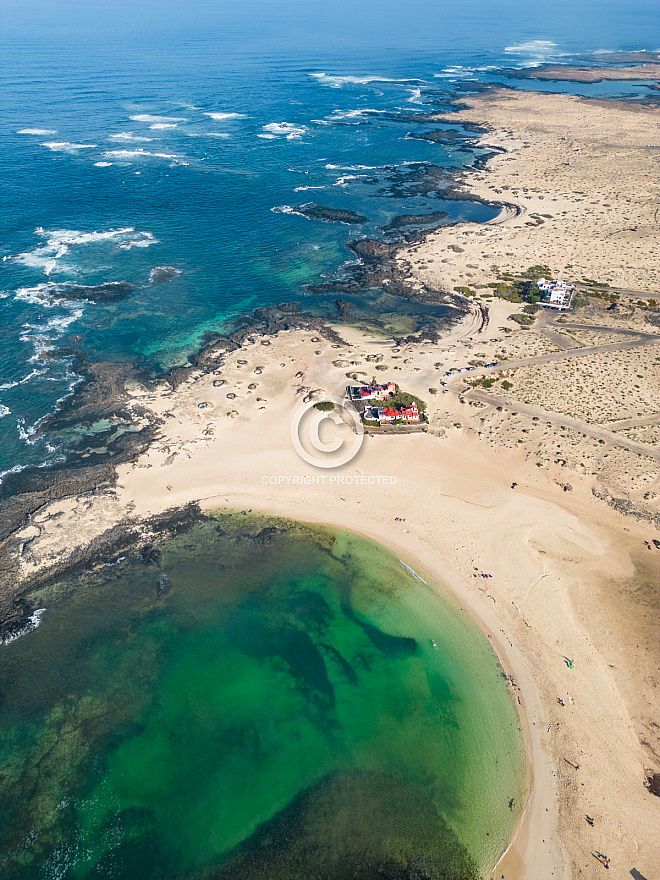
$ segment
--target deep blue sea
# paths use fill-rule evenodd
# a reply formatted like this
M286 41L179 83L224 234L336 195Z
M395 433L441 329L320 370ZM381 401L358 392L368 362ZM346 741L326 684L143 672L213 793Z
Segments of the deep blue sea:
M383 236L382 226L397 214L447 210L447 222L493 216L480 205L442 201L442 194L394 198L387 188L392 176L423 162L449 169L472 166L476 153L411 138L424 124L390 118L395 113L422 113L446 106L448 95L500 79L497 67L530 67L547 61L573 63L603 51L656 49L660 44L660 6L649 0L551 0L542 4L519 0L491 0L336 3L270 2L148 2L101 4L79 0L5 0L0 34L2 115L0 123L1 243L0 470L56 461L63 449L36 435L39 420L76 386L70 358L53 356L61 346L75 347L96 359L130 360L156 369L182 363L209 330L218 330L256 306L300 299L307 309L327 308L303 288L337 271L352 255L345 246L353 236ZM56 284L95 285L114 281L128 281L135 289L124 301L108 303L53 298ZM567 84L512 82L518 87L637 98L648 92L644 83ZM290 209L310 201L363 214L369 221L360 227L309 220ZM165 284L150 280L158 266L177 270Z

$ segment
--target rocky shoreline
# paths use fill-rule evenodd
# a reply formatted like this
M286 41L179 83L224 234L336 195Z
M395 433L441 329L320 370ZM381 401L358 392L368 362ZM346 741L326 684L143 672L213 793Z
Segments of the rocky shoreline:
M90 361L85 353L74 349L59 349L48 353L53 357L71 356L71 370L82 378L73 393L39 423L38 437L80 430L80 436L67 450L65 460L46 467L31 466L7 475L0 485L0 637L22 627L34 610L25 597L43 581L16 583L14 558L20 543L15 537L35 513L56 501L93 492L107 492L117 483L117 465L136 460L159 437L159 419L130 403L130 385L154 388L163 382L175 389L195 371L216 370L223 356L262 336L264 344L282 330L310 329L337 346L344 342L327 321L350 323L354 304L342 298L379 288L410 302L451 305L459 319L469 312L468 301L460 294L416 282L410 266L401 267L396 257L402 246L422 242L432 229L415 229L415 225L441 224L447 212L438 211L423 215L399 215L383 231L385 235L395 234L397 240L357 239L346 244L358 259L340 268L334 279L305 287L306 293L321 298L332 294L337 314L315 315L303 310L298 302L262 307L235 319L230 332L207 334L186 365L158 373L131 362ZM395 198L433 194L445 200L477 202L503 208L504 204L488 202L461 188L470 171L449 172L426 162L405 169L388 169L385 192ZM127 543L137 540L137 523L127 523L94 540L84 558L68 560L46 577L60 577L72 567L104 562ZM105 301L127 297L134 290L129 283L115 282L94 286L58 285L51 295ZM306 216L328 222L360 223L367 220L360 215L310 204ZM437 327L425 326L419 335L405 336L398 342L435 341L441 337ZM395 114L398 120L452 122L437 112L425 114ZM153 282L169 281L177 272L167 267ZM461 122L463 130L483 134L484 126ZM473 170L482 169L495 150L476 159ZM103 419L109 426L96 434L88 429ZM374 314L364 320L377 328L382 324ZM466 136L457 131L443 134L458 141ZM461 105L448 104L448 110L460 109Z
M103 565L114 564L119 557L138 552L144 564L157 563L160 555L157 545L169 537L180 534L206 518L197 504L190 504L180 508L173 508L165 513L145 520L128 519L107 530L89 543L84 549L75 551L63 561L56 563L33 577L25 579L18 584L10 579L11 572L6 569L6 561L0 569L0 645L10 640L28 627L35 610L30 594L68 576ZM159 589L160 582L155 578L155 589Z

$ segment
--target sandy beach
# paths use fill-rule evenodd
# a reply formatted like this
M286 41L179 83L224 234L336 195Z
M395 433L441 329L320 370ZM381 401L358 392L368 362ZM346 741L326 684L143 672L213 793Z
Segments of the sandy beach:
M415 570L444 584L490 638L513 679L529 745L531 796L516 837L491 876L513 880L602 876L595 852L608 854L614 876L627 877L633 868L647 880L660 875L660 800L645 787L646 776L660 771L659 622L660 533L657 428L660 379L660 328L648 299L656 293L660 254L657 235L657 110L504 90L469 100L458 117L488 126L482 142L504 149L462 184L475 195L521 206L520 214L505 210L497 223L447 228L400 252L398 259L422 280L448 290L467 284L489 311L489 322L480 331L473 312L440 342L400 345L340 324L341 345L313 331L285 331L228 353L218 344L215 369L194 371L175 389L164 380L156 388L134 387L131 392L136 419L160 419L159 438L134 462L119 466L116 487L57 501L41 509L15 538L14 558L23 578L45 570L115 527L194 502L204 508L246 508L354 530L394 548ZM366 436L358 455L340 468L321 472L298 457L291 441L292 416L303 401L343 395L351 372L369 381L377 364L379 381L390 379L428 403L429 431L423 434ZM622 291L614 311L604 299L592 299L562 325L543 314L529 330L510 320L522 306L491 297L498 272L518 273L540 263L568 280L596 279ZM472 363L475 377L493 375L497 385L480 389L444 373Z

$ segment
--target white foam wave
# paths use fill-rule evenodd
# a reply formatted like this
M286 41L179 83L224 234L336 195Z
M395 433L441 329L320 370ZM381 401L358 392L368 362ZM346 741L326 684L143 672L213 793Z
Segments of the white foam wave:
M180 159L182 154L176 154L153 152L142 149L136 150L118 150L106 151L103 155L108 158L121 159L149 158Z
M335 186L346 187L351 180L359 179L365 175L352 175L345 175L338 178L333 185Z
M25 425L25 419L20 417L17 421L17 429L19 436L19 438L25 442L30 443L30 438L33 436L37 429L37 424L28 427L26 430Z
M369 166L360 164L354 165L342 166L344 165L337 165L328 163L325 166L326 169L331 170L353 171L368 170L376 170L383 166Z
M10 633L0 638L0 644L7 645L21 637L35 630L40 625L42 617L46 610L45 608L39 608L34 611L23 628ZM13 467L10 471L3 472L2 476L8 473L17 471Z
M271 140L277 139L276 135L268 133L264 134L257 134L257 138L258 137L262 139Z
M35 368L31 370L31 372L21 379L10 382L4 383L0 385L0 390L7 390L28 383L33 378L43 376L47 372L43 369L40 370Z
M411 96L408 100L409 103L419 104L423 103L421 96L421 88L412 88L414 89L409 89Z
M156 241L150 232L136 231L134 227L125 227L109 231L85 233L77 230L60 229L47 231L40 227L35 230L35 234L45 239L45 243L32 251L19 254L13 257L25 265L44 271L47 276L55 272L72 270L62 260L74 248L109 240L121 249L129 249L136 246L145 248ZM38 288L26 288L22 290L38 290Z
M142 248L148 247L157 242L152 233L147 232L139 233L140 238L135 238L124 241L118 243L117 247L122 250L129 250L135 247Z
M564 53L559 51L556 43L548 40L532 40L526 42L505 47L504 52L508 54L517 55L527 59L523 63L523 67L535 67L547 62L553 58L566 57L568 53Z
M299 192L311 190L325 189L325 185L309 185L305 186L299 186L294 188L294 192Z
M227 139L231 137L231 135L227 133L223 132L208 132L203 134L199 136L213 137L218 138Z
M330 75L323 72L319 73L312 73L309 75L320 83L335 88L341 88L345 85L364 85L372 83L404 83L419 82L419 79L400 79L369 75L362 76L346 75Z
M186 122L189 120L183 117L169 117L146 114L137 114L129 117L131 120L151 124L162 124Z
M66 152L73 153L83 149L91 149L96 148L97 144L79 144L67 142L45 142L40 144L42 146L56 152Z
M229 120L227 119L245 118L245 114L233 112L206 112L203 114L214 120L218 121Z
M101 167L101 168L105 167L109 167L114 163L110 162L107 162L102 161L94 163L95 167Z
M0 404L0 418L1 418L7 415L11 414L11 412L10 408L2 404Z
M505 47L504 51L513 54L554 54L558 44L548 40L532 40L527 42Z
M16 465L4 471L0 471L0 483L3 481L4 477L10 474L14 473L18 473L25 469L28 465Z
M156 123L149 126L150 130L168 130L177 128L178 123Z
M401 560L399 560L399 563L416 579L427 586L429 586L427 582L409 566Z
M25 128L17 131L18 134L44 136L58 133L56 130L33 128Z
M461 79L471 77L474 73L474 68L470 67L466 67L462 65L444 68L441 72L434 74L434 78Z
M137 136L130 132L121 132L111 135L110 134L110 139L117 140L139 142L149 142L153 141L153 138L142 136Z
M56 340L64 334L68 327L80 318L84 312L84 306L88 304L86 300L73 302L63 299L58 299L53 302L47 303L46 286L42 287L41 298L37 300L41 306L58 307L65 312L54 316L42 323L34 323L26 322L23 326L23 332L19 335L20 341L32 344L34 351L30 361L35 362L40 361L43 354L53 349ZM31 428L25 431L19 426L19 432L24 440L34 432ZM25 292L32 291L34 295L34 289L25 289ZM36 371L32 370L34 375L39 375ZM16 298L20 298L20 290ZM25 438L21 434L25 433Z
M271 123L263 126L263 131L267 132L276 137L284 137L289 140L294 139L298 139L307 133L308 129L304 126L286 122L280 123Z
M368 113L387 112L385 111L379 111L371 109L362 109L340 110L336 109L328 118L330 121L345 119L352 119L361 117Z
M274 213L289 214L294 215L305 216L304 214L292 207L288 205L283 205L279 206L276 206L270 209Z

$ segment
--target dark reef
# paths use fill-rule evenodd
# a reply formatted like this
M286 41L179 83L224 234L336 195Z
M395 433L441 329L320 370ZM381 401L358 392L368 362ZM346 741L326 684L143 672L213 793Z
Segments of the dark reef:
M165 283L170 281L181 274L179 270L173 267L162 266L152 269L149 278L149 282L156 284Z
M368 880L478 880L477 869L468 854L437 812L435 805L423 788L374 773L339 772L324 779L297 797L273 819L265 823L231 855L226 865L211 871L204 880Z
M127 282L109 282L103 284L87 286L64 283L55 285L48 290L48 295L51 299L86 300L97 302L112 302L122 300L128 297L134 290L133 285Z
M384 231L397 230L407 227L418 226L428 226L434 224L438 224L449 216L446 211L437 211L427 214L405 214L394 217L387 226L382 227Z
M448 129L446 130L436 129L420 132L409 132L407 135L408 138L420 139L433 143L439 143L445 145L452 145L458 142L465 143L465 134L456 129Z
M296 212L305 216L310 219L317 219L326 222L341 222L346 224L355 225L361 224L367 222L367 217L348 210L323 206L312 203L309 203L295 208Z

